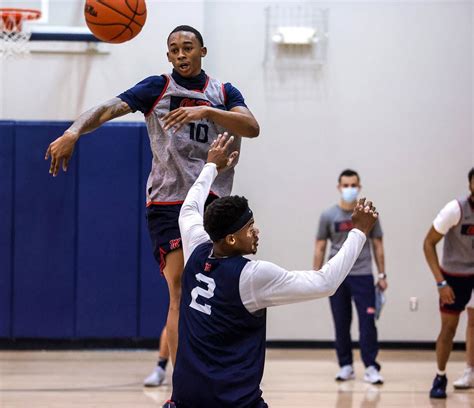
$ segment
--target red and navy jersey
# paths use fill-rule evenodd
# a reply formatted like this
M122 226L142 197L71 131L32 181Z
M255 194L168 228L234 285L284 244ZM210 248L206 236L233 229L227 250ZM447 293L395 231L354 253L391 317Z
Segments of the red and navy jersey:
M198 246L191 255L183 271L179 327L179 339L177 357L173 375L173 394L172 399L176 404L191 408L247 408L255 406L261 399L260 383L263 375L265 355L266 311L255 314L249 313L242 303L239 288L240 277L242 270L249 260L241 256L218 258L211 258L212 242L207 242Z

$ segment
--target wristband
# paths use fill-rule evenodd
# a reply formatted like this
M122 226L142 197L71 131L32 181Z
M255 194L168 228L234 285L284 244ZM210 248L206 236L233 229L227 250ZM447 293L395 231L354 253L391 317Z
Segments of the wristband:
M384 273L379 273L378 275L378 279L386 279L387 275Z
M442 281L437 283L438 290L439 289L443 288L447 286L448 286L448 284L446 280L444 280Z

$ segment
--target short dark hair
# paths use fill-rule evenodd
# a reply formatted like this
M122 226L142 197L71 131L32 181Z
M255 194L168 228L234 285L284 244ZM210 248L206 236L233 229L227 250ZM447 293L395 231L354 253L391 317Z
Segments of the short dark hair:
M360 182L360 178L359 174L355 171L351 169L344 169L339 176L338 181L340 183L343 176L351 177L353 176L357 176L358 181Z
M468 174L468 179L470 183L471 181L474 176L474 167L472 168L471 169Z
M223 231L225 231L240 219L239 218L248 210L248 200L242 196L229 196L227 197L219 198L212 202L207 208L204 215L204 228L210 237L221 236Z
M182 31L194 33L196 37L200 43L203 48L204 44L203 38L200 32L196 29L188 25L180 25L171 31L168 37L167 42L168 44L171 35L174 33Z

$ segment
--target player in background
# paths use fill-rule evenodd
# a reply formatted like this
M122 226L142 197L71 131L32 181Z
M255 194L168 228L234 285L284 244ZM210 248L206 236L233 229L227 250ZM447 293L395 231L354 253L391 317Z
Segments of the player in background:
M337 356L340 369L336 376L336 381L344 381L354 379L353 359L351 335L352 311L352 300L354 300L358 315L359 323L359 339L361 355L365 368L364 381L374 384L383 384L383 379L380 373L380 366L376 360L378 349L377 331L375 323L375 290L372 266L372 246L378 271L377 285L383 292L387 287L384 259L383 234L378 218L374 227L370 233L369 238L363 248L349 275L330 299L331 308L335 329L335 343ZM357 172L347 169L342 172L338 179L338 189L341 195L339 203L329 208L321 214L315 244L313 267L317 270L323 265L328 238L331 242L330 258L334 256L344 243L352 226L351 215L357 204L357 198L361 189L360 178Z
M257 253L259 231L245 197L234 196L219 198L209 205L204 214L204 205L214 180L234 161L238 153L231 148L233 140L225 135L216 141L208 152L208 162L190 190L182 207L179 222L182 234L185 265L182 282L181 312L179 326L179 350L173 375L173 397L163 407L192 408L263 408L268 406L261 397L260 383L263 375L265 355L266 307L294 303L332 295L351 269L359 255L378 216L371 202L360 199L352 214L353 228L338 253L318 271L288 271L270 262L249 260L243 256Z
M155 257L167 282L170 296L170 304L166 327L171 361L175 361L178 338L179 305L181 293L181 277L184 264L178 217L181 206L187 192L204 166L208 149L219 133L228 130L242 137L256 137L259 133L259 125L247 106L240 91L229 83L222 83L206 74L202 67L202 59L207 53L202 36L195 28L188 26L178 26L170 34L167 41L168 48L167 57L173 68L173 73L148 77L123 93L81 114L65 132L48 147L45 159L51 158L50 173L56 177L61 166L66 171L74 150L75 145L81 136L93 131L108 121L138 110L144 113L153 157L152 167L146 187L147 205L147 220ZM209 199L231 194L234 172L233 166L218 177L213 184ZM158 385L165 379L159 365L145 381L146 385ZM235 137L233 148L238 151L240 147L240 137Z
M437 371L430 393L430 398L446 398L446 389L447 385L446 368L461 313L469 302L474 288L474 167L468 173L470 195L449 202L438 214L425 238L423 247L427 263L434 277L438 289L441 319L441 329L436 343ZM440 265L435 247L444 236L444 241L442 261ZM468 342L468 364L471 363L472 344ZM472 381L473 375L471 365L469 369L468 380Z

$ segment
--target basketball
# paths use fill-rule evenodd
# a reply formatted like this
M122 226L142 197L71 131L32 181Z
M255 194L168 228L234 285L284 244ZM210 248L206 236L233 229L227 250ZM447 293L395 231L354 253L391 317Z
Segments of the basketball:
M87 0L85 4L84 12L87 25L95 37L105 42L112 43L122 43L130 40L139 34L145 23L147 14L146 5L144 0Z

